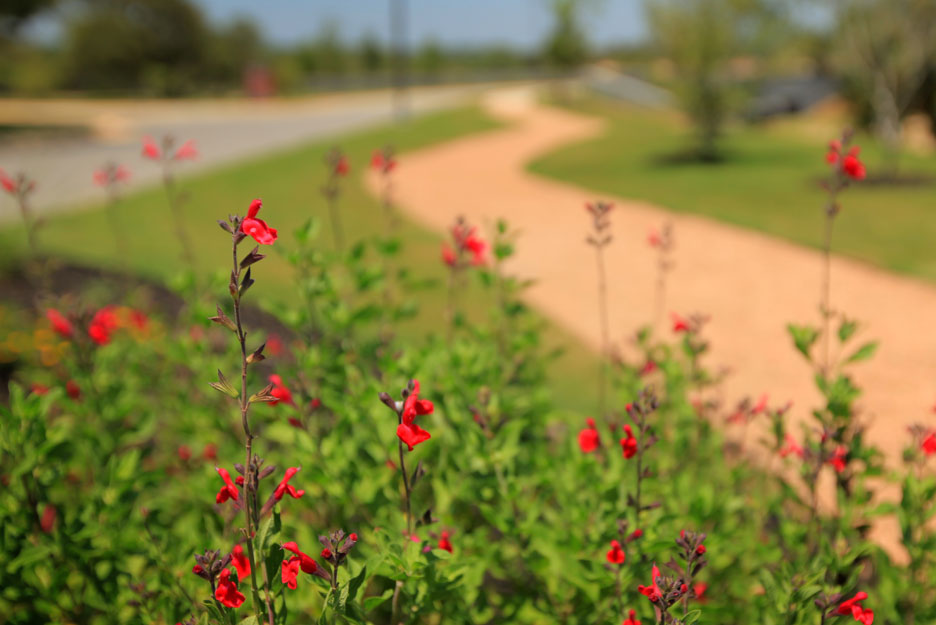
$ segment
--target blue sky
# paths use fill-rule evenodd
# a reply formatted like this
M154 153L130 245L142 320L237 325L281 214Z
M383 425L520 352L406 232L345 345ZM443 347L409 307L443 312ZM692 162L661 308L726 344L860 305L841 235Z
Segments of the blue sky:
M480 45L495 43L506 43L528 48L539 44L549 31L552 22L547 0L407 0L410 17L410 41L417 44L429 38L451 44ZM389 0L196 0L214 21L226 21L237 15L250 16L259 23L271 42L292 43L313 35L324 21L335 21L346 39L356 41L369 32L383 39L388 35ZM595 9L588 11L586 18L591 41L599 43L639 40L645 33L642 0L597 0Z
M405 0L409 9L409 42L415 46L431 38L444 44L471 46L502 44L528 49L538 46L551 29L552 21L547 0ZM275 44L291 44L313 37L325 22L335 22L343 39L353 42L370 33L386 42L389 35L389 0L194 0L213 23L225 23L238 16L249 17L259 25L267 40ZM593 0L596 8L586 11L585 20L591 42L599 44L638 41L646 33L641 0ZM33 21L27 35L43 41L54 41L61 32L61 18L53 14Z

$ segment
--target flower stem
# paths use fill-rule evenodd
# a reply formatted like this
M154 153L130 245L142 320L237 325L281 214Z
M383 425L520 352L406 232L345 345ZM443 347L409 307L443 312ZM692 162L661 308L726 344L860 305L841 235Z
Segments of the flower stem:
M596 258L598 281L599 315L599 321L601 337L601 354L599 366L598 394L599 412L602 418L607 417L607 360L609 356L609 329L606 274L602 246L596 246Z
M407 527L407 541L412 535L411 495L411 491L405 465L404 457L403 442L398 440L398 447L401 473L402 475L405 493L405 503ZM399 424L402 424L402 416L400 416Z
M175 189L174 179L168 162L164 164L163 177L163 183L167 198L168 203L173 216L173 220L182 251L183 259L186 263L194 275L195 271L195 258L191 242L183 225L182 200L181 196ZM236 256L236 243L235 245L235 258Z
M832 232L835 214L835 205L834 194L832 194L826 212L823 246L823 267L821 293L821 311L823 322L823 371L825 376L829 376L830 360L831 283L831 244Z
M241 354L241 385L239 401L242 425L245 436L245 447L246 451L244 501L248 552L251 568L251 584L257 621L262 624L261 601L256 572L257 567L253 541L255 532L254 521L251 504L252 494L256 492L258 486L254 478L252 445L254 437L250 429L248 415L250 402L247 393L247 373L248 365L246 343L246 333L243 328L241 315L240 266L237 256L238 235L236 231L232 234L233 278L232 296L234 304L235 321ZM269 592L268 585L265 589L265 599L270 625L275 624L275 617ZM264 562L264 577L266 575Z

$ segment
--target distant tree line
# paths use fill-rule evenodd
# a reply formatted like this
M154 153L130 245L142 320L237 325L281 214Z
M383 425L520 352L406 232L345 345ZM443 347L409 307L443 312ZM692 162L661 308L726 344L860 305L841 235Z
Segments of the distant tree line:
M256 67L270 73L279 92L300 91L314 85L347 82L363 84L388 80L395 60L392 51L374 34L366 34L357 41L346 40L336 23L310 24L309 40L288 47L267 42L252 21L240 18L223 25L211 25L191 0L3 0L0 4L0 93L39 95L66 91L163 96L230 92L241 89L246 71ZM502 45L475 49L450 47L432 39L414 43L409 50L406 65L409 74L422 82L463 76L573 68L584 60L584 34L574 32L580 43L568 42L559 45L553 54L523 52ZM63 24L62 40L46 45L31 43L16 35L30 19L50 10Z

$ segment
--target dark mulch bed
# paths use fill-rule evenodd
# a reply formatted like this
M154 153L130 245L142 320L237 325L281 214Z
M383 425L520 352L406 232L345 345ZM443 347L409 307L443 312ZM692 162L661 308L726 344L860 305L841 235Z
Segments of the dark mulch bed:
M144 310L147 314L163 321L170 326L183 310L184 301L178 294L161 283L138 276L100 268L79 265L56 259L41 259L48 268L49 291L55 294L56 300L82 302L93 301L96 306L109 303L130 305ZM41 295L36 281L24 267L19 266L0 273L0 305L21 310L34 310L37 316L42 314L40 307ZM243 309L244 323L256 333L279 335L285 342L296 336L294 332L273 315L251 305L245 305ZM20 364L15 361L0 364L0 402L6 402L8 395L8 385Z

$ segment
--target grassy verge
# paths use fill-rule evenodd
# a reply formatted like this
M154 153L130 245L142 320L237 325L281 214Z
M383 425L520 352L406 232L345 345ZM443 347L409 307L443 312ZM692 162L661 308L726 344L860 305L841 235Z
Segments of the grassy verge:
M348 241L365 239L377 233L384 221L379 203L364 188L362 177L373 149L392 143L402 154L399 165L405 168L405 152L467 134L497 127L496 123L476 109L464 109L421 117L402 124L356 133L335 141L322 142L183 179L181 185L191 197L185 208L185 227L196 244L196 262L199 273L219 276L219 283L224 284L223 272L229 253L229 240L217 229L216 220L234 212L243 213L254 196L264 199L263 219L279 230L281 239L263 268L263 278L257 286L258 299L275 311L278 305L296 303L291 267L277 253L295 245L292 233L311 217L319 218L322 228L319 239L324 245L332 246L326 205L319 191L326 180L323 159L330 148L338 142L351 160L352 170L340 200L344 227ZM39 233L43 251L79 264L116 269L162 281L171 280L184 267L163 191L158 187L133 193L119 202L118 210L127 241L128 257L119 258L104 205L90 205L79 211L52 217ZM438 280L440 286L417 293L420 315L400 331L413 337L444 328L446 271L439 259L440 236L404 219L400 232L405 244L401 262L423 278ZM554 327L546 334L552 347L561 347L567 354L553 366L557 395L569 399L562 404L581 404L575 397L593 356L565 333ZM0 267L9 266L26 255L23 228L11 227L0 231ZM476 318L489 308L489 303L475 292L461 299L471 307L465 313ZM142 162L129 164L139 168L156 165Z
M588 100L574 106L577 111L606 118L609 130L601 137L565 148L530 165L533 172L607 193L656 203L673 211L698 214L816 247L821 244L823 193L817 184L827 172L823 159L825 142L833 137L807 133L789 123L732 130L725 141L727 161L715 165L679 162L674 157L688 145L687 130L675 115L629 108L599 100ZM848 192L844 204L844 214L837 220L834 241L835 251L889 269L936 281L936 218L936 158L908 154L900 161L903 173L931 177L931 184L897 186L861 184ZM871 178L881 162L880 152L869 138L858 137Z

